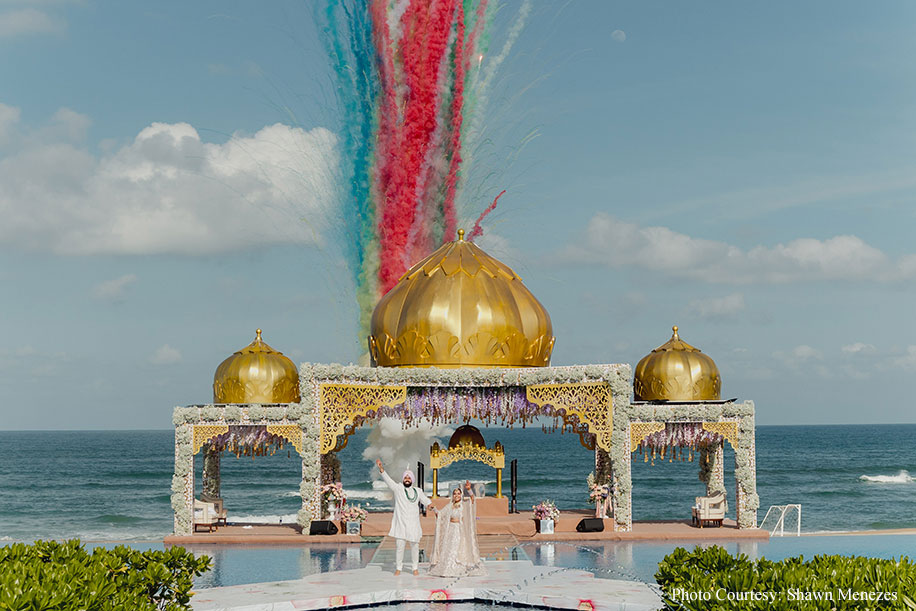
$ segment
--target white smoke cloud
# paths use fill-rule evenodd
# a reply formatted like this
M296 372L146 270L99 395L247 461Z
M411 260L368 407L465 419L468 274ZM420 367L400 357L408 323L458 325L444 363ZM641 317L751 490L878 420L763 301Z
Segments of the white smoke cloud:
M204 143L195 129L186 123L154 123L140 132L129 144L98 156L80 143L89 125L88 118L63 108L44 127L25 133L18 129L18 109L0 105L0 139L13 142L13 150L0 157L0 217L0 244L70 255L103 254L200 254L224 252L257 245L317 242L331 212L332 175L336 166L336 135L323 128L305 130L280 124L265 127L250 136L237 134L222 144Z
M372 462L370 476L373 481L381 478L374 464L376 459L381 460L385 469L395 481L399 481L404 471L408 468L416 474L418 461L422 461L428 467L430 446L436 441L451 435L453 429L447 425L432 425L428 423L415 424L405 428L400 420L393 418L383 418L375 423L367 438L367 447L363 453L363 458Z

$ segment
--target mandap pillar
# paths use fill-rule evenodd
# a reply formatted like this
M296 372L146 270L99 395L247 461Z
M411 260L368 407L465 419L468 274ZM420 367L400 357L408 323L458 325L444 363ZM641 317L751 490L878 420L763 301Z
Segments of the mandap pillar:
M735 451L736 501L736 519L739 529L750 529L757 528L757 511L759 504L759 499L756 492L756 458L754 421L750 418L750 424L746 426L751 430L739 442L743 452Z
M221 453L211 442L204 445L203 458L202 496L212 498L220 498L221 478L220 467Z
M172 505L174 513L174 534L180 536L187 536L193 533L194 470L194 456L192 444L193 436L193 425L185 424L175 428L175 460L172 490Z
M611 498L615 531L628 532L632 531L632 512L631 437L628 426L625 431L615 430L613 442L615 446L623 448L623 452L616 452L608 456L610 479L612 486L612 493ZM613 459L617 456L618 460Z

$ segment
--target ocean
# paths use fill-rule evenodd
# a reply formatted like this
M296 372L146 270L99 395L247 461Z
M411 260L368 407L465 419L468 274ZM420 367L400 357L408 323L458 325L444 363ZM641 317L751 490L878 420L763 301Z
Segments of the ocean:
M149 431L0 431L0 541L80 538L86 541L158 542L172 530L170 489L173 466L173 430ZM760 426L757 431L757 475L761 521L769 505L797 503L802 505L802 532L908 528L916 528L916 483L910 473L916 473L916 425L872 425L868 426ZM539 427L523 429L483 429L488 446L499 440L505 447L508 460L519 459L518 506L524 512L544 498L554 499L560 508L587 508L586 476L593 470L594 454L580 446L577 435L543 432ZM222 461L222 494L232 522L292 521L300 505L298 490L301 473L299 458L284 451L254 459L225 454ZM686 519L694 496L703 494L696 462L656 462L652 466L636 454L633 464L633 514L635 520ZM383 490L369 479L375 465L363 458L368 430L357 431L341 454L343 484L349 500L379 510L387 507ZM476 463L457 463L440 472L440 488L466 479L485 483L488 495L495 493L494 470ZM733 454L726 445L726 486L734 499ZM504 493L509 489L508 464L504 480ZM390 471L400 473L404 466L389 465ZM431 484L431 474L427 469L426 483ZM794 529L794 518L786 529Z

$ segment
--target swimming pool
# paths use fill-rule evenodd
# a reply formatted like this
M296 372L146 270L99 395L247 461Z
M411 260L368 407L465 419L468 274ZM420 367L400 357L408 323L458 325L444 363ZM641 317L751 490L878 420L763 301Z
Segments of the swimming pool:
M271 581L293 580L312 574L363 567L372 560L377 543L363 543L359 545L313 544L306 547L266 546L185 546L197 555L205 554L213 558L213 569L196 580L196 587L202 588ZM654 584L654 574L661 559L677 547L695 548L697 541L671 541L659 542L541 542L520 544L517 549L535 564L587 570L601 578L634 580ZM732 553L743 553L752 558L766 557L773 560L802 555L807 558L825 554L856 555L885 558L896 558L912 554L916 548L916 534L895 535L840 535L773 538L767 541L705 541L702 546L720 545Z

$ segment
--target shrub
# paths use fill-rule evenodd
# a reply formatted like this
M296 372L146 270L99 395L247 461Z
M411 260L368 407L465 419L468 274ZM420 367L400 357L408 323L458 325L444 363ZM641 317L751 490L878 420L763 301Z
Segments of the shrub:
M713 546L705 549L698 547L692 552L679 547L664 558L659 565L655 577L663 592L667 608L693 610L724 609L753 610L759 609L824 610L885 609L916 610L913 598L916 591L916 565L906 557L896 560L831 555L817 556L807 561L801 556L774 562L763 558L753 561L744 554L733 556L721 547Z
M192 579L210 568L210 557L197 558L179 546L163 551L138 551L126 546L118 546L111 550L96 548L90 553L76 539L67 542L37 541L31 545L15 544L0 548L0 610L53 610L68 611L163 610L174 611L190 609Z

